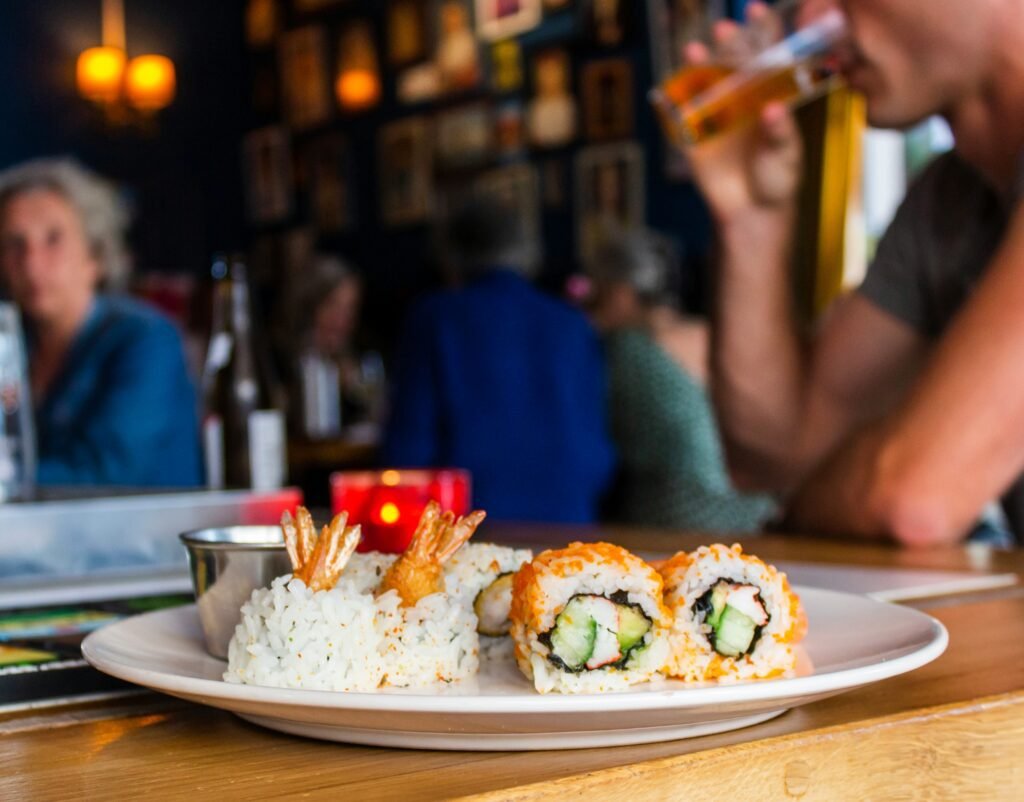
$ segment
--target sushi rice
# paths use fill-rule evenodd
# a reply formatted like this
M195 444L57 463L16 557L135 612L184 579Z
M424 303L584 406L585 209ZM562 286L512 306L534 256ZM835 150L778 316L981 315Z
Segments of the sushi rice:
M446 594L431 594L412 607L401 607L398 594L391 590L378 598L360 591L356 584L343 578L333 590L313 592L300 580L288 575L276 578L268 589L257 589L242 607L240 622L229 645L225 681L275 687L338 691L371 691L385 686L412 687L459 681L477 675L479 642L475 629L475 618Z
M796 662L794 646L803 636L807 624L798 598L790 587L785 574L752 555L744 554L740 545L727 546L717 544L701 547L691 553L680 552L660 567L665 580L665 602L672 611L674 621L670 637L672 649L668 672L670 676L695 682L715 680L726 682L788 676L794 673ZM716 651L711 641L711 630L697 602L722 580L737 586L747 585L755 587L768 621L760 627L749 653L728 657Z
M657 678L668 660L668 631L671 624L670 614L662 602L663 581L656 571L639 558L620 547L606 543L572 543L566 549L545 551L521 568L515 577L512 607L512 633L517 664L539 692L585 693L618 690ZM641 610L650 624L639 646L627 654L624 665L607 665L593 669L581 667L574 670L557 660L550 636L560 615L575 597L586 597L610 600L614 596Z

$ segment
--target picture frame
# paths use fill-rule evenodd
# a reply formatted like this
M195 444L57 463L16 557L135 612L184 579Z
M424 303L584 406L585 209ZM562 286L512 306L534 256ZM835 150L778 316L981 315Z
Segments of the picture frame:
M582 68L581 87L585 137L594 141L604 141L629 138L633 135L635 124L634 91L634 75L632 62L624 57L590 62Z
M663 81L683 66L682 58L685 46L690 41L709 41L712 28L715 22L726 17L728 12L728 0L647 0L650 39L649 48L652 55L652 71L656 81Z
M284 33L280 39L280 60L281 82L285 119L292 128L299 130L313 127L325 123L330 117L333 108L330 75L327 58L326 30L320 25L307 25Z
M517 39L509 39L497 42L491 45L491 83L494 91L503 94L518 92L523 86L523 60L522 49Z
M461 92L477 88L483 79L483 69L481 55L481 47L474 30L472 5L470 0L438 0L436 7L437 34L433 59L440 77L440 81L443 91L449 93Z
M280 11L277 0L247 0L245 17L246 44L253 49L261 49L271 47L280 29Z
M525 154L526 148L525 114L522 102L517 99L508 99L498 104L494 114L494 138L496 155L500 161L508 161L517 159Z
M349 143L338 131L317 136L306 144L302 156L302 164L305 177L305 186L310 218L318 232L324 234L338 234L351 230L355 218L353 205L356 193L352 192L352 158Z
M594 145L583 149L577 154L575 163L577 248L582 265L592 262L605 238L611 233L625 231L642 226L645 220L645 161L643 149L635 141L605 145Z
M440 169L463 169L477 167L487 162L494 154L494 122L489 104L485 102L477 102L449 109L439 112L434 121L434 131L437 165Z
M381 220L387 226L400 226L423 222L429 218L433 196L433 152L430 126L426 117L418 116L405 118L383 126L378 133L378 176Z
M430 56L430 10L427 0L391 0L387 8L386 17L386 39L387 61L392 67L399 68L409 66L423 61Z
M635 22L636 0L587 0L586 13L586 20L591 40L600 47L615 48L624 45L631 38Z
M572 89L572 69L569 51L562 47L552 47L537 52L532 60L533 92L527 107L527 133L532 146L544 149L563 147L571 143L578 136L578 104Z
M243 164L248 214L250 221L257 225L275 224L287 219L293 214L294 180L290 136L284 127L275 125L257 129L245 135L243 142Z
M476 16L476 26L479 37L487 41L497 41L519 35L538 26L543 18L542 0L475 0Z

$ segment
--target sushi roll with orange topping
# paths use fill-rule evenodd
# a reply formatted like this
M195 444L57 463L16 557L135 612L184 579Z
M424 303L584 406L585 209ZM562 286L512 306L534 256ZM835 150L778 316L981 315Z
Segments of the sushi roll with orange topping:
M621 547L606 543L572 543L565 549L545 551L519 569L513 580L511 631L518 665L539 692L585 693L620 689L658 677L668 659L667 635L672 619L662 600L663 584L660 575L642 560Z
M660 567L665 583L665 602L672 612L671 651L668 672L670 676L689 681L733 681L788 676L794 673L796 658L794 646L805 634L806 624L799 598L791 589L785 575L756 557L744 554L740 545L714 545L701 547L692 553L679 552Z

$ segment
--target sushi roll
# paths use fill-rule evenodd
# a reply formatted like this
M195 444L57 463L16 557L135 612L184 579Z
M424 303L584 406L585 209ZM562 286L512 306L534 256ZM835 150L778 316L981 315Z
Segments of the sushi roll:
M662 600L663 583L659 574L642 560L621 547L606 543L572 543L566 549L545 551L519 570L514 578L511 613L511 631L518 666L539 692L585 693L620 689L655 678L663 670L668 656L667 634L672 620Z
M523 564L532 559L532 551L528 549L515 549L488 543L468 543L459 550L444 567L446 586L448 591L476 615L478 632L483 636L494 638L506 636L509 632L511 624L509 617L511 604L513 576Z
M740 545L727 546L716 544L702 547L691 553L680 552L660 567L665 581L665 602L673 613L669 675L687 681L734 681L793 675L796 662L794 646L803 636L806 626L799 598L791 589L785 575L756 557L744 554Z

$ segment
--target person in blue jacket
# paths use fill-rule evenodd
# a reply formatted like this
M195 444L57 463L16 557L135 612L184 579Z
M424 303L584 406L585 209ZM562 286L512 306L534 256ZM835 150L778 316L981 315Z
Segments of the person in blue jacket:
M35 403L39 484L68 486L175 487L197 486L202 480L195 390L188 374L180 338L173 324L155 311L127 298L99 293L99 287L115 288L125 276L127 261L123 240L128 218L112 187L71 160L38 160L0 172L0 271L8 292L24 316L32 394Z
M580 312L536 289L527 279L529 246L516 214L495 200L475 196L451 218L444 235L447 265L454 287L422 300L409 316L400 345L390 420L382 454L390 466L448 466L468 469L472 474L474 506L485 509L493 520L593 522L615 466L607 425L605 371L598 338Z

